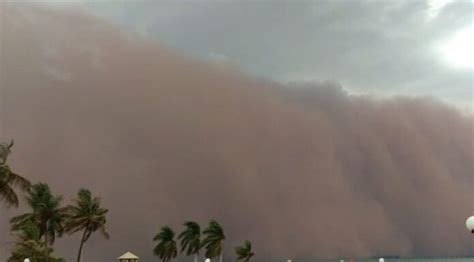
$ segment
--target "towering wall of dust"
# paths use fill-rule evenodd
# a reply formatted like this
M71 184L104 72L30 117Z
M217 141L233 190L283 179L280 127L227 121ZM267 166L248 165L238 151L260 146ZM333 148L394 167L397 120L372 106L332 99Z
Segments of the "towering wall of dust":
M403 98L383 100L350 96L340 89L322 84L311 84L287 87L246 77L242 74L174 54L153 42L128 35L98 19L67 11L46 11L36 7L0 6L1 29L1 140L15 138L17 142L10 162L18 172L34 181L46 181L68 200L79 187L86 187L100 194L110 211L109 230L112 237L108 242L96 237L86 247L85 262L111 261L122 252L129 249L141 255L145 262L151 260L152 237L165 222L177 228L182 221L192 219L203 223L214 217L222 222L227 232L226 253L237 243L250 238L259 257L321 257L386 254L407 255L451 255L468 253L474 239L464 228L464 219L473 213L473 119L435 101ZM6 243L11 240L8 230L8 218L22 211L0 209L0 256L6 257ZM78 239L66 237L58 241L58 252L72 260L76 251Z

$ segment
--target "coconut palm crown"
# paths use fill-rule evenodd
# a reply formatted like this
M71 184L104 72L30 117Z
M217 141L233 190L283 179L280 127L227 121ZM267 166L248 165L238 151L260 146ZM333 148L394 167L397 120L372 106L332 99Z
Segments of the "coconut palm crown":
M0 143L0 201L4 202L8 207L13 206L17 207L19 203L19 199L17 194L14 189L17 188L21 190L25 191L29 189L31 185L29 181L21 176L12 171L10 167L7 164L7 158L10 153L13 146L13 140L8 144L4 143Z
M252 245L250 241L246 240L247 241L244 241L242 245L235 248L235 252L237 256L237 261L249 262L250 260L254 255L254 254L252 251Z
M189 221L184 223L185 229L178 237L181 241L181 252L185 252L187 256L194 255L194 261L197 262L198 260L199 253L201 248L201 234L200 225L195 222Z
M30 258L31 261L36 262L40 261L57 262L61 262L65 260L55 257L53 254L53 249L47 246L44 241L40 237L39 230L36 226L32 221L29 221L24 223L16 233L18 241L14 242L14 245L12 249L12 254L8 261L10 262L23 261L24 258Z
M224 232L220 224L215 220L211 220L208 227L202 232L205 236L201 246L205 248L206 252L205 254L207 258L213 258L219 256L221 262L222 262L223 245L225 238Z
M43 237L46 245L52 245L55 241L56 237L61 237L64 231L63 225L64 217L64 208L60 207L62 200L62 196L56 196L52 194L48 185L44 183L33 184L26 197L26 201L32 212L11 218L12 231L20 230L26 223L32 222L38 229L40 238Z
M168 226L163 226L158 234L154 237L153 241L158 241L157 245L154 249L154 254L160 257L160 258L163 262L167 262L170 261L177 256L177 245L175 239L174 241L175 232Z
M0 165L0 201L4 202L8 207L13 206L17 207L19 203L19 199L17 194L14 189L15 187L20 189L26 191L31 187L30 182L26 179L15 173L14 173L8 165L4 164L5 165Z

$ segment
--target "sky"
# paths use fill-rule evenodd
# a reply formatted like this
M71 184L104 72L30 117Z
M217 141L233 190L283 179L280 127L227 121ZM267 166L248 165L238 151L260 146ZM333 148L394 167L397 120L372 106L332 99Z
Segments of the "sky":
M473 55L474 37L473 16L474 0L391 0L385 1L363 0L338 0L334 1L320 0L272 1L268 0L248 1L208 0L201 1L187 0L132 1L88 0L43 2L55 6L75 6L83 9L131 31L153 39L187 54L238 68L252 75L282 82L296 82L327 81L341 84L348 92L385 96L390 95L433 96L470 111L473 107L473 81L474 59Z

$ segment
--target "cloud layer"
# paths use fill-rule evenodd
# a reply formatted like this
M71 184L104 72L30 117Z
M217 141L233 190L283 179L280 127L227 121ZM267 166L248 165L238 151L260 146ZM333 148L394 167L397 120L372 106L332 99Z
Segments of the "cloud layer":
M183 220L193 219L203 223L214 217L221 221L227 233L226 254L230 254L234 245L246 239L252 239L258 258L360 256L384 254L405 255L460 255L468 253L473 240L464 227L464 219L473 213L473 118L436 101L427 99L403 98L380 99L349 95L336 85L323 83L291 84L287 86L252 78L220 64L204 63L175 53L159 46L156 42L120 32L117 28L95 18L70 11L53 12L38 8L1 4L0 9L1 25L1 119L1 139L16 138L16 144L11 160L18 172L36 181L45 181L68 199L80 187L86 187L101 195L110 212L109 229L112 238L108 241L93 237L86 247L85 260L89 262L109 261L127 250L133 250L146 261L151 260L152 238L162 224L169 224L178 229ZM8 236L7 218L21 210L2 211L0 222L0 255L5 256L5 243L12 239ZM75 255L78 240L73 237L59 240L57 250L71 261Z
M460 68L452 66L442 47L461 30L472 27L474 4L472 0L450 1L401 0L397 1L373 1L369 0L349 1L287 1L283 0L269 1L205 1L173 0L145 1L118 4L107 1L85 1L85 7L91 12L107 18L131 30L160 40L173 47L195 56L206 58L212 54L220 54L252 74L280 81L325 80L338 81L352 92L374 94L430 95L459 105L473 107L473 68Z

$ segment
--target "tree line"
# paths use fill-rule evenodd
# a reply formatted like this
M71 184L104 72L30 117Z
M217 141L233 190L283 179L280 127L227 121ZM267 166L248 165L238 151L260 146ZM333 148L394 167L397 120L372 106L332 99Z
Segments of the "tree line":
M17 238L12 249L12 254L8 261L11 262L23 261L23 259L28 258L33 262L61 262L65 260L55 256L54 251L52 247L55 242L56 238L61 237L64 233L71 234L80 232L82 236L80 240L77 261L80 262L84 245L92 234L98 231L107 239L109 236L105 227L107 220L106 215L108 210L102 207L98 197L93 197L91 192L86 189L80 189L72 204L62 207L62 196L54 195L47 184L44 183L32 184L26 192L25 199L30 211L21 215L13 217L10 221L11 225L11 230L16 234Z
M211 259L219 256L219 262L223 262L223 252L225 236L224 231L220 224L215 220L211 220L207 228L201 232L201 228L199 224L193 221L189 221L182 224L185 228L177 238L176 242L175 237L175 232L168 226L163 226L153 240L158 242L153 251L163 262L168 262L177 257L178 251L177 241L179 241L181 246L180 253L183 253L187 256L194 256L194 262L198 261L200 252L203 248L205 251L205 257ZM254 255L250 241L246 240L241 246L235 247L235 253L237 257L237 261L249 262Z
M65 233L72 234L80 232L82 235L79 246L77 261L81 261L83 247L91 235L98 231L107 238L109 237L105 227L107 220L106 215L108 210L102 207L100 198L94 197L88 189L80 189L72 204L62 207L62 196L53 194L46 183L31 184L29 180L14 172L7 163L7 159L14 144L12 140L10 143L0 143L0 200L8 207L19 207L19 196L16 189L24 193L29 212L10 218L11 230L16 238L11 251L9 262L18 262L28 258L33 262L61 262L65 260L54 255L53 245L56 239Z
M11 230L16 238L11 251L11 255L7 262L20 262L27 258L32 262L65 262L63 258L55 256L53 246L56 239L66 234L81 233L77 256L77 262L81 262L84 245L89 239L93 233L98 232L108 240L109 236L106 227L108 210L102 207L100 198L95 196L87 189L80 189L70 205L62 206L63 197L52 193L48 184L44 183L31 184L29 180L14 172L7 163L7 159L14 144L12 140L10 143L0 143L0 201L8 207L18 207L20 202L17 191L23 192L29 212L10 218ZM211 220L207 228L202 231L198 223L191 221L184 223L185 229L177 238L181 246L180 252L188 256L194 256L194 261L197 262L201 250L204 249L206 258L218 258L222 262L225 236L222 226L215 220ZM158 242L153 251L163 262L172 261L178 254L178 247L175 237L175 232L168 226L163 226L152 241ZM250 241L246 240L242 245L234 248L238 261L248 262L254 255Z

